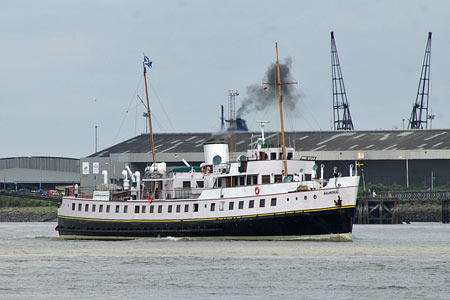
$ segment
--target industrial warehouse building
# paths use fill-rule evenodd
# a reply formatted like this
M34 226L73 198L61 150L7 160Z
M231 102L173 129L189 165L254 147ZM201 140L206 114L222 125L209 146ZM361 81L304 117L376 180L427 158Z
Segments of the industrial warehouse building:
M300 132L286 132L286 144L296 148L296 157L307 156L313 156L317 158L317 163L325 165L325 177L332 176L333 167L337 167L340 172L345 175L349 173L349 166L357 161L364 166L358 167L358 174L363 176L361 184L367 183L391 185L396 184L407 186L411 185L428 187L450 185L450 130L400 130L358 131L322 131ZM152 158L150 138L148 134L143 134L81 159L81 186L92 186L103 182L102 171L107 169L110 183L120 183L122 171L127 163L133 171L139 170L144 175L144 168L152 162ZM203 145L207 140L225 137L219 135L214 136L209 133L177 133L173 134L154 134L156 161L165 162L170 167L183 165L182 159L197 167L203 160ZM230 155L232 159L244 154L249 147L254 147L261 132L235 132L231 139L235 145L236 152ZM265 132L266 144L281 145L281 133Z
M12 157L10 158L4 158L0 159L0 184L2 189L16 190L23 189L53 189L59 185L71 185L75 183L80 183L80 160L74 158L52 157Z

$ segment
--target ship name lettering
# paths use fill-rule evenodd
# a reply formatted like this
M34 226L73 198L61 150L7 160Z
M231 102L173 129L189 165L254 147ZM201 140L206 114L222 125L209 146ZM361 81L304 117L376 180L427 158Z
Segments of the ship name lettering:
M326 191L325 190L324 195L334 194L338 194L340 192L338 190L335 190L331 191Z

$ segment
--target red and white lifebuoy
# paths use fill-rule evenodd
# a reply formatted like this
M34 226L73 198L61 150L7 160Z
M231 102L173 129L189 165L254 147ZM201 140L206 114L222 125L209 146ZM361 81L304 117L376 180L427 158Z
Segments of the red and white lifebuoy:
M259 187L255 187L255 193L257 196L260 192L260 188Z

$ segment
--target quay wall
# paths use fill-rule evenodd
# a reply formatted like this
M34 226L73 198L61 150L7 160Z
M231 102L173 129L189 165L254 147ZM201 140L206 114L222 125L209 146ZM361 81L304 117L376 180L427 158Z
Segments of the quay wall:
M56 215L57 217L56 207L54 211L49 211L48 209L44 210L36 210L36 208L20 207L11 207L7 208L0 208L0 222L39 222L56 221Z

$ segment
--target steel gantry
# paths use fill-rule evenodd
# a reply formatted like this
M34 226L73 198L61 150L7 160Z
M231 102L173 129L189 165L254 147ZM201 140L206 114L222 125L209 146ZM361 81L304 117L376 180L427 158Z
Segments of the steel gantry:
M409 120L408 129L419 129L428 128L428 119L432 120L435 117L432 115L428 115L429 100L430 84L431 42L432 33L429 32L422 68L421 75L419 83L418 90L415 103L412 110L411 116Z
M341 69L339 60L335 41L333 32L331 32L331 52L332 74L333 105L333 118L334 130L353 130L354 128L350 112L346 93Z

